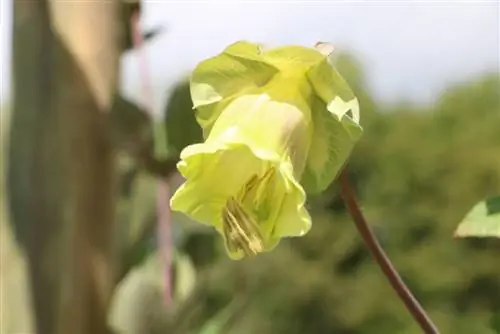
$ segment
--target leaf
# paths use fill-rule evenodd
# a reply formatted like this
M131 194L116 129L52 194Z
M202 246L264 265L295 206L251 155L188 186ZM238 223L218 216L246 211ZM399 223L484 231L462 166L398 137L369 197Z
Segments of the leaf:
M155 178L146 173L139 172L134 174L132 179L127 186L126 194L122 194L121 198L117 201L117 218L119 229L116 235L117 243L120 248L121 265L118 276L119 281L128 271L143 261L150 253L154 251L155 245L154 239L156 231L156 182ZM118 159L122 166L122 175L125 171L125 164L124 159Z
M236 304L230 302L230 304L217 313L205 323L199 331L198 334L218 334L226 332L224 328L226 325L237 312Z
M455 232L455 237L496 237L500 238L500 195L489 198L479 203L468 213Z
M173 155L171 154L174 150L169 147L170 144L168 138L168 126L166 126L167 122L160 122L162 123L155 122L153 126L154 150L154 158L160 161L164 161Z
M143 141L151 136L151 120L147 113L136 105L117 93L114 99L110 112L108 115L111 136L115 147L124 149L137 144L135 143Z
M174 254L175 274L174 291L174 297L176 301L181 301L188 297L193 290L196 282L196 270L189 256L178 251L175 251Z
M156 212L156 194L157 182L155 178L145 173L140 173L134 181L133 188L133 193L130 204L130 212L127 235L127 239L134 243L139 239L149 222L153 222L155 220Z
M179 157L180 152L187 146L199 142L203 140L202 131L196 120L191 99L189 81L180 81L172 92L165 108L164 121L158 123L155 129L155 136L156 158L161 159L171 156Z
M497 311L495 315L494 314L491 320L491 326L492 328L495 332L496 333L500 334L500 311Z
M108 320L110 324L117 333L150 333L150 329L153 325L150 319L155 312L161 313L164 308L164 303L162 290L163 278L163 270L160 257L157 252L151 254L138 266L130 271L115 289L113 298L109 309Z

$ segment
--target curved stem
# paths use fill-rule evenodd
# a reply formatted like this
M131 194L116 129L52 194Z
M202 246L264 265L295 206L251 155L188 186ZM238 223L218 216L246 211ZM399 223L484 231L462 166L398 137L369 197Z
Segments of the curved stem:
M341 196L365 243L394 290L402 300L408 310L426 334L439 334L439 331L422 307L405 284L387 256L365 219L358 204L353 190L348 178L345 168L341 173L339 179Z

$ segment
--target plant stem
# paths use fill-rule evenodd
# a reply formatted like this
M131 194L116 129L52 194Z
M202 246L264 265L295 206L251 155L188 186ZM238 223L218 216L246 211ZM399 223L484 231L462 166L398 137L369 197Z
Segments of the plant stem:
M171 285L172 279L172 260L171 219L171 214L169 202L170 196L170 191L166 179L159 179L157 193L157 215L158 219L157 226L159 245L159 251L164 267L164 301L168 306L172 301L172 289ZM141 66L140 71L142 76L141 78L143 93L148 104L149 111L153 114L153 93L150 84L149 70L147 56L144 52L140 56ZM139 52L143 46L143 39L139 24L140 7L137 7L132 15L130 23L132 31L133 45Z
M408 310L426 334L439 334L439 331L433 322L405 284L387 256L365 219L358 204L347 174L345 168L341 173L339 179L341 196L351 216L355 223L357 228L370 252L385 275L394 290L402 300Z

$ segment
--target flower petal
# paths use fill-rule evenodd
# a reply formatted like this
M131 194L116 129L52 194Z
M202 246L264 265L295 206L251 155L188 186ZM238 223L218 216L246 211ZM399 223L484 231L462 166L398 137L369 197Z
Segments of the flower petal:
M195 69L192 74L190 82L191 92L194 108L197 109L196 115L198 123L204 129L204 133L208 135L212 126L218 117L222 109L217 104L227 98L231 98L236 94L240 94L246 91L251 91L262 86L270 80L279 71L275 67L266 62L260 55L260 47L256 44L241 41L233 44L228 47L219 55L201 62Z
M325 190L335 178L347 160L355 144L362 134L362 129L359 123L359 105L357 100L350 88L345 81L325 57L321 62L311 68L307 74L317 96L311 103L314 133L305 171L301 181L307 193L318 193Z
M275 225L272 236L275 238L303 236L310 230L312 224L310 216L305 206L306 200L306 195L301 185L295 179L289 167L289 165L283 164L281 170L281 174L283 178L282 186L284 187L281 203L280 213L276 218Z
M352 115L351 117L354 122L359 124L359 105L355 96L348 84L332 65L326 56L321 62L310 68L307 75L316 93L327 105L327 109L340 121L350 111Z
M264 94L259 95L244 95L235 99L226 107L214 126L207 142L217 141L221 140L235 142L242 142L246 144L263 159L277 161L288 155L292 157L295 173L299 178L303 171L311 141L312 133L310 118L310 111L303 111L294 104L287 101L277 101Z
M263 237L264 252L274 248L282 237L301 236L308 232L311 226L311 219L305 207L306 194L293 175L293 167L289 159L284 159L280 161L273 161L265 160L272 155L260 150L254 151L246 144L233 142L229 144L212 145L208 143L189 146L182 153L182 160L179 164L179 170L186 179L185 183L177 190L171 200L171 206L173 210L183 212L193 219L202 223L213 226L226 239L222 224L222 213L228 198L235 195L253 175L258 175L271 166L276 166L277 170L276 180L265 196L265 209L270 211L257 221ZM233 259L238 259L243 256L242 252L229 249L226 244L227 251Z
M269 49L264 51L264 59L282 71L302 71L305 76L307 70L313 66L319 64L326 57L316 49L300 46L286 46Z
M301 182L307 193L312 194L324 191L333 181L347 160L356 142L360 137L362 133L362 128L349 117L345 117L340 121L327 110L325 104L317 98L313 105L313 113L314 133L304 173L302 177Z
M171 206L173 210L183 212L193 219L202 223L215 226L220 232L221 228L221 212L229 196L234 195L243 185L246 179L262 168L262 161L256 157L246 145L235 143L229 144L222 142L217 144L197 144L189 146L182 151L178 169L186 181L175 193L171 200Z

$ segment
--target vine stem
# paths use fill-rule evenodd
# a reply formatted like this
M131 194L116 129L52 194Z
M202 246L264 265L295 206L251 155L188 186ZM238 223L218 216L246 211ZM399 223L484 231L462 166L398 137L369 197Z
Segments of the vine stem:
M165 179L159 179L157 186L157 230L160 255L164 265L164 300L167 305L172 302L172 261L172 242L171 219L171 212L169 203L170 195L169 185ZM147 106L150 112L153 112L153 93L150 84L149 69L147 56L142 48L143 44L143 39L139 24L140 22L140 7L136 7L130 21L132 31L133 45L139 51L143 51L140 55L140 69L142 88L145 99L148 104Z
M394 267L369 226L359 206L348 177L347 171L344 169L339 176L340 190L340 194L366 245L377 263L387 278L392 287L403 302L410 313L426 334L439 334L439 331L433 322L405 284L395 268Z

